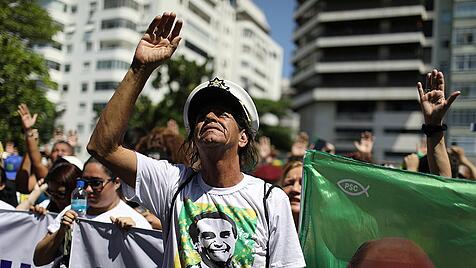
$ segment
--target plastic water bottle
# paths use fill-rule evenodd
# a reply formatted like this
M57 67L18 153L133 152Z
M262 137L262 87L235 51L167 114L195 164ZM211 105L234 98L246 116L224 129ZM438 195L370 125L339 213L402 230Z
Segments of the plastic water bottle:
M78 215L79 217L83 217L86 215L87 207L87 193L85 187L85 182L81 180L77 180L76 187L73 191L71 197L71 209L75 211Z

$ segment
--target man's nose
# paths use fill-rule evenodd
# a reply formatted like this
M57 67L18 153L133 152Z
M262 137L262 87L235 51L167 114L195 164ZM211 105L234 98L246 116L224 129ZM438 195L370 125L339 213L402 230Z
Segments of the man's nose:
M218 119L217 115L212 111L211 111L207 113L205 119L205 121L212 121L216 122Z

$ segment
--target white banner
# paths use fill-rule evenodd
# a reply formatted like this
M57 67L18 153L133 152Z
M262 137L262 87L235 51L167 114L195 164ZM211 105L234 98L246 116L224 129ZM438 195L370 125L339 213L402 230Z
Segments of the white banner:
M163 258L163 244L161 231L149 230L134 228L128 231L123 231L114 225L107 223L103 223L85 219L80 219L74 224L73 231L73 238L69 266L70 268L79 267L116 267L161 267Z
M47 226L53 222L56 215L48 214L44 216L40 216L26 211L4 210L0 209L0 268L23 268L36 267L33 263L33 255L37 242L41 240L47 233ZM43 267L51 267L51 265L40 266Z

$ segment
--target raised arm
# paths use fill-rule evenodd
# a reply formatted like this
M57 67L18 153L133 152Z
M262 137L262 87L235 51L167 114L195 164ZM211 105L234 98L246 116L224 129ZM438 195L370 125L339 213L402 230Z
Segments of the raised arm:
M445 91L444 76L442 72L438 72L435 68L431 73L427 73L426 82L429 87L424 89L420 82L417 83L417 87L420 99L420 104L425 122L423 128L427 137L427 155L430 172L434 174L447 177L451 177L451 168L445 143L443 130L446 128L443 125L443 118L449 108L455 99L460 95L459 91L454 92L445 100Z
M182 20L175 21L176 17L174 13L165 12L162 16L155 17L137 46L132 64L111 99L106 106L101 115L87 147L88 152L110 169L129 185L135 188L136 169L136 156L134 152L121 146L123 136L126 130L128 122L133 111L135 103L147 80L153 71L164 62L170 58L178 46L181 39L179 35L182 25Z
M38 138L39 138L38 130L33 128L33 127L36 122L37 114L35 114L32 116L27 105L22 103L18 107L18 113L20 116L22 121L22 125L25 135L25 141L29 158L31 162L31 167L33 171L37 178L44 178L48 172L48 168L42 164L41 160L42 156L39 150Z

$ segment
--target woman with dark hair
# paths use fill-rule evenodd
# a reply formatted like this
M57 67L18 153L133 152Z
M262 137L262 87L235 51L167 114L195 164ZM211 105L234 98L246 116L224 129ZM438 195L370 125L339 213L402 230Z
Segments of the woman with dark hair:
M38 184L32 192L27 200L21 203L17 208L19 210L26 210L30 209L35 212L42 214L47 211L59 213L70 204L70 199L72 191L75 189L77 179L81 177L82 170L77 166L82 164L79 159L76 158L69 160L61 158L55 161L44 180L39 180ZM34 205L39 196L44 191L49 198L38 205ZM78 162L78 165L70 162ZM69 156L68 159L73 157Z
M294 160L289 162L284 166L283 171L283 175L278 184L288 196L291 205L291 209L295 225L297 230L299 223L300 206L301 198L301 189L302 181L303 165L302 161L296 161Z

